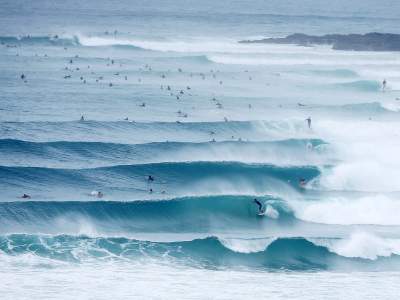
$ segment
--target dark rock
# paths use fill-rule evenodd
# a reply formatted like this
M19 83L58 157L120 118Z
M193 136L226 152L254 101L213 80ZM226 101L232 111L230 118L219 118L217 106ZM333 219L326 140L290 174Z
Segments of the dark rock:
M377 33L357 34L349 34L345 35L341 34L331 34L320 36L315 36L296 33L283 38L269 38L258 40L249 40L239 41L239 43L256 43L279 44L294 44L303 46L324 45L332 45L332 49L339 50L364 51L400 51L400 34Z

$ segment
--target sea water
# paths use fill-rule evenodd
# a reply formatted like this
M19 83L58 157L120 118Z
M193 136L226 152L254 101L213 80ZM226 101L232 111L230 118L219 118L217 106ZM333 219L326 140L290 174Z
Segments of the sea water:
M398 1L319 1L315 0L225 1L4 1L0 2L0 284L2 299L251 299L258 297L275 299L397 299L400 291L400 140L400 54L395 52L360 52L332 50L330 46L301 47L296 45L244 44L238 41L302 33L320 35L334 33L400 32L400 5ZM263 204L264 213L259 213L255 198Z

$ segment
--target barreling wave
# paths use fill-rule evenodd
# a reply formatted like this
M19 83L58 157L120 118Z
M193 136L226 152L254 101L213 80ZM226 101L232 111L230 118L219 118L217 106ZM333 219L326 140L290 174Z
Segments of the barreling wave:
M308 226L314 226L318 227L323 224L332 224L350 229L352 224L360 227L373 225L386 226L400 226L396 213L399 208L399 203L394 199L383 197L370 197L366 196L358 199L355 195L339 200L328 195L317 195L328 200L303 200L296 194L291 195L287 194L282 196L272 195L256 196L263 205L265 213L259 215L258 206L253 202L254 196L242 195L199 196L150 200L124 201L102 201L90 200L87 196L85 201L24 201L0 202L0 232L5 233L19 232L34 233L38 232L55 234L64 233L72 234L97 232L101 233L166 232L201 232L206 233L249 229L262 231L274 225L290 226L308 223Z
M93 142L71 142L65 141L40 143L11 139L0 139L0 165L9 166L55 167L62 168L111 166L118 164L140 164L144 163L190 161L194 158L198 161L235 161L257 163L274 163L278 165L302 165L307 162L315 164L325 162L322 156L327 144L317 139L294 139L264 142L242 142L234 141L193 143L189 142L159 142L143 144L124 144ZM298 156L300 159L293 158Z
M62 201L39 201L17 202L0 202L0 232L38 232L55 234L60 233L67 233L71 234L97 232L105 233L136 232L210 232L249 228L259 229L271 221L280 223L289 224L295 221L291 210L282 199L269 196L257 197L267 209L267 214L259 217L257 207L253 202L254 197L248 196L225 196L188 197L153 201L116 202L112 201L87 201L83 202L73 201L66 202Z
M126 165L89 169L60 169L25 167L0 167L0 176L2 180L0 187L9 193L2 196L3 201L12 195L8 194L13 191L17 194L17 190L32 191L38 194L38 198L45 197L53 197L70 200L76 200L93 189L102 190L108 194L109 199L119 199L126 200L128 196L137 197L149 196L149 186L155 192L163 194L178 195L249 194L265 194L268 189L280 190L289 187L298 188L299 179L302 178L308 181L319 176L320 172L319 168L312 166L281 167L267 164L247 164L235 162L175 162L132 165ZM148 175L154 175L154 182L149 183L146 179Z
M65 262L80 263L95 261L136 260L153 258L157 260L178 262L187 265L210 268L243 267L263 269L310 270L346 270L350 269L365 270L385 269L390 270L398 270L400 266L399 256L395 254L373 260L361 258L350 258L336 254L326 247L318 245L304 238L270 238L259 240L236 240L236 244L256 244L257 251L241 251L231 246L232 242L216 237L210 237L188 241L166 242L156 242L136 240L120 237L112 238L62 235L52 236L21 234L13 234L0 237L0 250L2 255L17 256L28 254L48 259ZM260 244L265 244L261 248Z
M232 135L235 140L240 138L244 140L261 141L294 138L309 138L309 134L305 127L304 120L266 121L258 121L201 122L146 122L108 121L71 121L49 122L44 121L34 122L0 122L0 136L4 139L17 139L29 141L78 141L93 142L134 143L142 143L172 141L181 142L200 142L209 141L213 138L219 141L224 140L232 140ZM214 132L214 137L210 134Z

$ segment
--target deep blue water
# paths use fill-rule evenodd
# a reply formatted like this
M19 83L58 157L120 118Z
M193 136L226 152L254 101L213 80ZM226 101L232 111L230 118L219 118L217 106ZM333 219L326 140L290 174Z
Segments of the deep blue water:
M260 271L268 275L283 272L290 283L292 271L304 275L304 285L308 282L309 271L321 273L340 286L340 277L332 279L332 272L377 272L377 277L396 278L400 269L399 202L399 144L400 53L333 51L329 46L263 45L237 43L242 39L285 36L297 32L309 34L387 32L400 33L400 1L315 1L153 1L0 1L0 263L14 282L31 277L30 272L49 274L78 266L84 276L91 276L93 264L100 269L112 266L112 271L145 283L144 291L159 290L150 283L158 277L157 264L190 272L203 270L201 279L211 284L209 277L217 269L224 280L239 269L249 281ZM138 279L127 270L144 268L149 277ZM16 291L5 295L11 299L28 297L26 292ZM253 288L247 282L243 298L251 298ZM54 277L58 288L64 280L58 272ZM51 288L37 297L52 298ZM84 284L69 282L66 286L73 289ZM324 297L322 285L313 295ZM261 201L263 208L260 213L254 199ZM211 299L222 294L210 291ZM232 289L227 295L239 297ZM379 286L370 288L371 295Z

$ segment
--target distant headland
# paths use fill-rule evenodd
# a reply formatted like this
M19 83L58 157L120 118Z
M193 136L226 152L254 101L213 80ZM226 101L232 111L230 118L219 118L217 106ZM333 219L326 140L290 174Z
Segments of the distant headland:
M268 38L257 40L244 40L238 42L240 43L256 43L279 44L294 44L302 46L325 45L332 45L332 48L336 50L359 51L400 51L400 34L379 33L373 32L374 33L360 34L329 34L321 36L316 36L297 33L288 36L284 38Z

